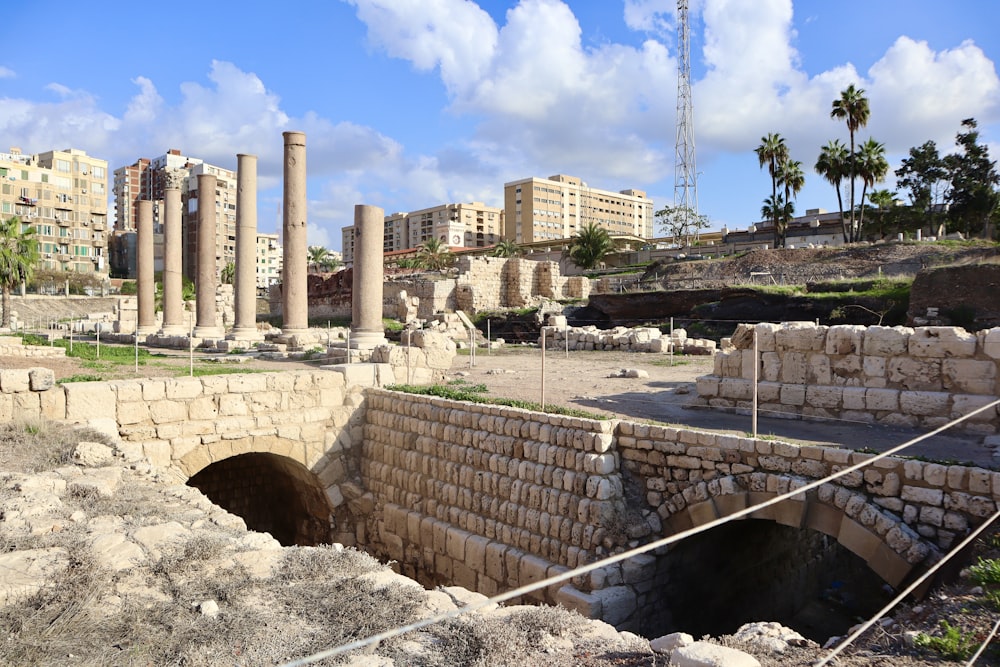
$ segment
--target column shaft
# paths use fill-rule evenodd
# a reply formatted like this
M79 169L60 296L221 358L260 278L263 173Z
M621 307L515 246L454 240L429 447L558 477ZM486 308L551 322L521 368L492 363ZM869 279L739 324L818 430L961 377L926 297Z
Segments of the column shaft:
M283 333L300 333L308 330L307 260L307 215L305 134L300 132L284 132L284 172L283 243L282 293Z
M257 261L256 254L257 232L257 159L256 155L238 154L236 218L236 264L235 287L235 322L230 337L237 339L261 338L257 331L256 320Z
M154 333L156 329L155 304L154 251L153 226L153 202L148 200L139 200L137 204L137 323L136 334L144 336Z
M216 176L209 174L198 174L198 181L197 235L196 320L194 335L201 338L222 338L223 330L217 323L216 299L217 283L217 264L216 255L217 233L216 210Z
M183 317L182 275L183 267L182 208L181 191L176 187L167 187L164 192L164 258L163 281L163 335L181 335L189 333L189 328L185 325Z
M354 220L355 231L352 295L352 319L351 348L370 349L385 342L382 312L384 277L383 258L384 212L382 208L356 204Z

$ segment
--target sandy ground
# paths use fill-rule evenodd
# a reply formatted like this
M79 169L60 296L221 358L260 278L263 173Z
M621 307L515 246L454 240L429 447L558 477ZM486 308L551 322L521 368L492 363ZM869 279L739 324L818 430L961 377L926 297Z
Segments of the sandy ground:
M544 362L544 402L631 420L667 423L747 435L753 427L750 416L687 406L695 394L695 379L712 371L711 356L673 357L643 353L547 350ZM489 353L479 349L473 366L467 354L455 357L451 376L471 384L485 384L490 396L521 399L538 403L542 400L542 353L534 347L511 347ZM835 420L819 422L763 414L758 417L758 434L800 443L872 448L881 452L920 436L922 432ZM186 375L190 362L185 352L155 350L157 356L140 366L137 374L133 365L83 361L73 358L0 358L0 368L24 368L41 365L53 369L58 379L79 375L96 375L105 380ZM945 461L970 462L987 468L1000 468L1000 460L983 442L983 436L946 432L910 447L902 453ZM251 370L293 370L317 367L321 362L243 359L229 355L196 354L196 368L224 364L229 372L238 371L232 365ZM616 377L623 368L648 372L648 378Z
M675 357L672 367L668 355L614 352L549 351L545 355L545 403L565 406L637 421L651 421L744 434L752 432L751 416L687 406L695 396L695 378L712 372L712 357ZM791 415L759 414L758 434L804 444L822 444L883 451L924 435L922 431L870 425L842 420L819 421L792 419ZM486 384L490 395L541 402L542 362L540 349L524 347L508 349L488 355L479 350L472 368L468 356L457 356L452 368L453 374L472 384ZM1000 468L1000 461L983 442L983 436L948 431L908 447L900 455L921 456L943 461L969 462L988 468ZM614 377L624 368L647 371L649 378Z

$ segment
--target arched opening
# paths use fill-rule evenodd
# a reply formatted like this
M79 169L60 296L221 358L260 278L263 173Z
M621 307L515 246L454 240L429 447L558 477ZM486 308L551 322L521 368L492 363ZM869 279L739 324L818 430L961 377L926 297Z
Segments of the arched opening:
M706 634L716 636L732 633L745 623L756 621L776 621L820 643L835 635L842 635L860 619L868 618L891 598L885 583L857 556L838 543L836 539L813 530L793 528L766 520L744 520L731 522L673 545L657 562L657 613L650 616L650 627L642 630L649 637L681 630L697 637Z
M187 484L198 489L214 502L228 511L243 518L249 528L259 532L268 532L283 545L313 545L332 542L333 520L333 509L319 481L313 473L291 459L267 453L249 453L228 458L208 466L190 478Z

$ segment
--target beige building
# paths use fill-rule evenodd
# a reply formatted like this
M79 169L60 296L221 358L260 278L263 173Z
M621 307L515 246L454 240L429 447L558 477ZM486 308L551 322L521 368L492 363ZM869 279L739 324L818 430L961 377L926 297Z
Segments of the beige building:
M0 215L4 220L17 215L24 224L35 227L40 252L42 269L107 274L108 269L106 253L108 229L107 210L107 161L89 156L82 150L68 149L25 156L18 148L11 148L9 152L0 154Z
M258 288L267 288L281 281L281 271L283 259L283 253L278 234L267 234L258 232L256 244L256 274L257 280L256 284Z
M480 202L444 204L412 212L400 212L385 216L383 252L387 253L402 250L417 248L431 238L435 238L447 246L458 248L489 247L502 240L504 213L501 209L488 206ZM343 260L345 264L353 264L354 226L349 226L342 229Z
M558 174L545 179L533 177L505 183L504 187L505 239L523 243L575 237L579 228L592 222L608 230L611 235L630 235L642 238L652 238L654 225L653 203L644 191L631 189L613 192L590 187L576 177Z

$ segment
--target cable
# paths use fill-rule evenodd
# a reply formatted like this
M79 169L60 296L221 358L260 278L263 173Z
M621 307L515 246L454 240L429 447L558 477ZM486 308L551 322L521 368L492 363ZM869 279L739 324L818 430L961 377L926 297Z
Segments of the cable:
M819 662L814 667L823 667L872 626L880 618L887 612L894 607L945 564L949 560L956 555L976 538L1000 516L1000 510L997 510L989 520L983 523L945 556L914 581L895 598L888 603L873 616L839 644L824 658Z
M977 651L966 664L966 667L971 667L982 654L1000 628L1000 619L998 619L994 625L991 631L983 643Z
M995 408L1000 403L1000 398L952 421L930 432L822 478L759 503L701 525L603 559L468 605L464 607L423 619L407 625L390 629L369 637L323 651L286 663L281 667L299 667L360 648L473 611L518 597L563 582L592 571L674 543L750 515L759 510L800 495L853 472L936 434L985 410Z

